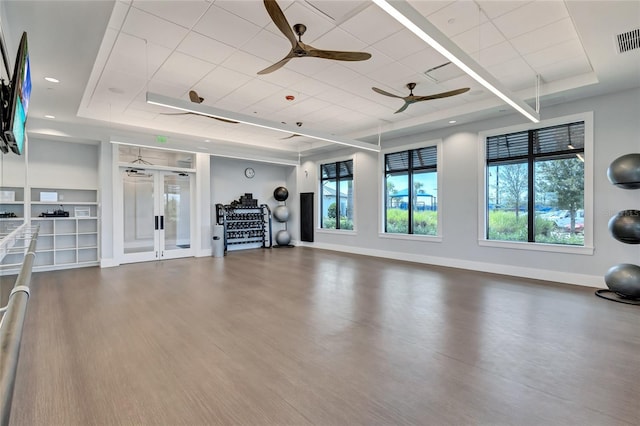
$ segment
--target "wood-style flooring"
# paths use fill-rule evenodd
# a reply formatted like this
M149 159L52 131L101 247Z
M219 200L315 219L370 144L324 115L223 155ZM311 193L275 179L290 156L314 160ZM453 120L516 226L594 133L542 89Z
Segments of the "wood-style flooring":
M89 268L33 274L10 425L554 425L640 425L640 307L620 304L595 297L593 289L297 247L289 249L262 249L233 252L222 258L194 258L127 265L109 269Z

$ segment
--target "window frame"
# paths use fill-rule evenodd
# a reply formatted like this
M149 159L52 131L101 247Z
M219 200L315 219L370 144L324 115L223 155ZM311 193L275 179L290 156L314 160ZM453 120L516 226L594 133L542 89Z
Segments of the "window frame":
M379 238L403 240L409 240L438 243L442 241L443 217L442 213L444 205L442 195L443 184L442 181L443 159L443 139L435 139L426 141L382 149L379 155L379 164L378 169L380 174L379 185L379 198L378 202L380 215L379 224ZM437 189L437 235L410 234L406 233L386 233L386 155L406 151L430 147L436 146L436 163Z
M316 169L318 172L318 192L319 196L318 211L318 218L316 231L322 233L351 234L355 235L357 231L356 210L356 166L356 155L351 155L351 156L331 158L316 162ZM323 228L323 182L329 179L323 179L322 174L322 165L335 164L348 161L352 161L352 172L351 176L352 182L353 219L353 229L329 228ZM339 226L338 218L336 218L336 226ZM338 188L338 180L336 175L336 185Z
M590 255L594 254L593 239L594 232L593 223L593 199L594 195L593 172L594 149L593 118L593 111L539 121L539 123L531 123L479 132L478 137L479 152L478 159L478 191L479 195L478 216L478 242L480 246L527 250ZM568 124L580 121L584 121L584 246L577 246L534 242L487 240L488 213L487 198L487 175L486 142L488 137L496 136L511 133L527 131Z

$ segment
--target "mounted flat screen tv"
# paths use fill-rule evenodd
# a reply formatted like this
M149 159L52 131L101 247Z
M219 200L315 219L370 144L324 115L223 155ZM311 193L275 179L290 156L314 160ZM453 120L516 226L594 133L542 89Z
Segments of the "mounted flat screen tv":
M31 85L30 66L27 39L27 33L23 32L18 49L13 75L11 79L11 83L8 107L5 116L3 132L5 142L12 151L18 155L22 154L26 137L25 129L32 84Z

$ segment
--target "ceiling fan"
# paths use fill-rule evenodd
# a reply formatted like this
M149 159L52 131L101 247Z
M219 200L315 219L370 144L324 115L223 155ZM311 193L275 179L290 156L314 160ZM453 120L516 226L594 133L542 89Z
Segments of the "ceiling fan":
M285 57L278 62L258 72L259 75L268 74L284 66L290 59L298 57L312 57L345 61L360 61L369 59L371 54L364 52L354 52L325 50L317 49L302 42L301 37L306 31L307 27L303 24L295 24L292 28L289 24L281 9L275 0L264 0L264 4L268 13L276 26L292 44L292 49Z
M372 90L380 94L391 97L403 99L405 103L402 107L395 112L396 113L404 111L409 105L417 102L442 98L458 95L466 92L470 90L470 88L463 88L426 96L417 96L413 94L413 90L416 86L416 83L412 82L405 86L410 90L410 94L404 97L396 95L375 87L372 87Z
M181 113L160 113L163 115L194 115L203 116L221 121L228 123L237 124L238 122L231 120L215 117L208 116L200 114L193 112L185 112ZM189 97L192 103L201 104L204 100L204 98L200 97L195 90L189 90Z
M294 133L289 136L281 138L279 139L283 140L292 139L290 138L298 137L302 136L302 135L295 133ZM296 122L296 125L299 127L301 127L303 123L301 122ZM284 122L283 123L284 125Z

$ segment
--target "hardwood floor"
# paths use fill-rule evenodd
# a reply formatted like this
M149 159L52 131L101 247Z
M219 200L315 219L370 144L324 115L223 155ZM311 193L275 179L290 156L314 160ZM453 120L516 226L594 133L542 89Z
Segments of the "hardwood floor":
M222 258L186 259L128 265L110 269L88 268L34 274L13 403L11 425L377 425L640 425L640 307L611 302L595 297L591 289L297 247L293 249L235 251Z

